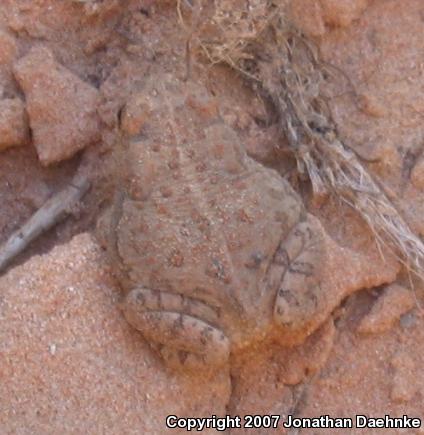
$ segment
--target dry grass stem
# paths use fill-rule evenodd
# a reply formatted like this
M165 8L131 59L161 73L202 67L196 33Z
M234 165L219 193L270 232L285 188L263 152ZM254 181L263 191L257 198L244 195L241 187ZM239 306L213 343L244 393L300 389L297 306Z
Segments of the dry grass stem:
M64 189L48 200L21 228L11 235L7 241L0 247L0 272L2 272L16 256L24 250L32 241L52 227L67 215L89 189L90 183L87 178L77 175L72 182Z

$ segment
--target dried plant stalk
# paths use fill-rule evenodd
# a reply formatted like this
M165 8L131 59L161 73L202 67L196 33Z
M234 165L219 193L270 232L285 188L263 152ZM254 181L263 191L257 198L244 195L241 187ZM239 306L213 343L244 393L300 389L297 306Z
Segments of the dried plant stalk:
M346 203L359 212L369 226L380 243L396 249L396 253L404 263L422 278L424 278L423 272L424 246L420 238L413 232L382 189L362 165L355 154L344 146L339 140L335 139L323 144L324 152L318 157L305 156L305 160L312 182L316 185L315 190L329 190Z
M9 238L0 248L0 271L3 271L15 257L25 249L33 240L56 224L68 214L71 209L82 197L89 190L90 182L86 177L82 177L76 176L72 182L63 190L51 198L35 213L31 217L19 230L12 234Z

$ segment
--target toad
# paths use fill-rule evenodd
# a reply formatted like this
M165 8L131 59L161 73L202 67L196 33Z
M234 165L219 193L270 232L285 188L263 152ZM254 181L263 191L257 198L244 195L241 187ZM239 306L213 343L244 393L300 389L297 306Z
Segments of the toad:
M230 354L258 342L273 331L285 338L304 328L308 321L324 303L325 296L321 290L322 271L327 256L321 224L306 212L300 198L285 179L276 172L255 161L245 153L240 134L221 120L217 102L200 83L180 81L170 75L147 79L141 91L134 96L125 108L122 118L128 136L125 141L122 191L117 195L113 206L99 222L99 229L126 296L121 305L126 318L144 336L171 367L194 369L204 366L220 366L228 361ZM139 121L134 123L134 113Z

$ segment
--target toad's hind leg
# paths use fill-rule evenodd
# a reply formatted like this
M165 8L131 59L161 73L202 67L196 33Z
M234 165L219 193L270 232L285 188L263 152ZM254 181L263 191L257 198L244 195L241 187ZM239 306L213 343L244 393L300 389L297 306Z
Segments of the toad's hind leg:
M170 366L177 369L196 369L202 366L218 366L226 363L229 357L230 349L230 341L221 330L213 326L217 318L216 312L205 304L194 299L177 294L143 288L138 288L131 291L126 297L122 305L125 317L133 327L140 331L147 340L151 342L152 346L159 351L166 363Z
M312 331L315 326L314 321L322 308L327 305L326 295L321 284L323 272L326 262L326 246L324 240L324 230L317 219L309 215L307 219L296 226L282 244L278 254L284 266L284 271L281 283L278 289L274 309L274 319L281 328L284 341L288 344L296 344Z

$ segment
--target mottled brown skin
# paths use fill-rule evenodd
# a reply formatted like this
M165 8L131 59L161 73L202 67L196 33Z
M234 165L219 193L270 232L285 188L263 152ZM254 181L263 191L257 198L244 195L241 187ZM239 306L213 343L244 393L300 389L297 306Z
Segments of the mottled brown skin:
M129 139L126 153L126 184L106 222L110 231L108 246L126 295L122 305L126 317L161 354L167 363L174 367L218 366L228 361L229 354L265 338L272 328L299 331L320 306L320 266L326 260L321 231L305 212L299 197L278 173L259 164L246 155L237 133L222 121L215 101L200 84L180 82L167 76L147 82L137 101L139 111L142 106L144 115L140 131Z

